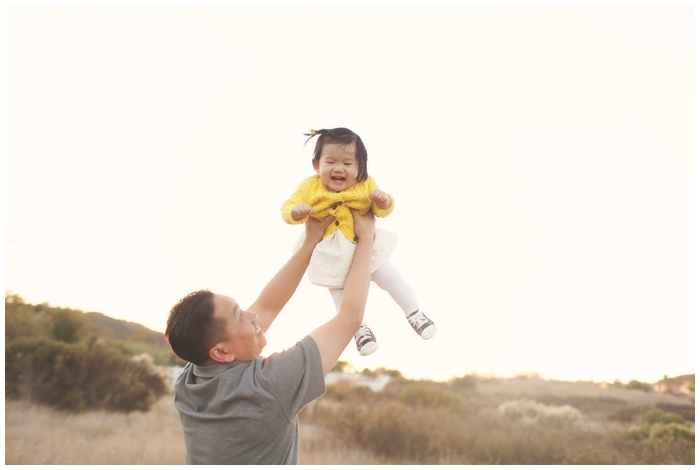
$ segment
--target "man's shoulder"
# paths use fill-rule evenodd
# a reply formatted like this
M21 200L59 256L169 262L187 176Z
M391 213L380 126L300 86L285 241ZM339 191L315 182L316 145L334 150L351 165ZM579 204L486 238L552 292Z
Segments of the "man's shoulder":
M309 357L312 361L317 355L320 359L320 355L318 347L314 339L310 335L306 335L300 340L292 346L280 352L273 353L267 358L263 359L263 361L271 361L285 357L290 356Z
M294 377L299 375L299 371L305 369L315 376L319 370L322 375L322 364L319 350L314 339L308 335L287 349L274 353L267 357L256 358L249 361L235 361L231 363L200 366L189 364L185 367L176 381L175 388L176 392L187 390L187 396L198 395L206 396L212 393L216 393L221 388L229 390L233 393L248 393L244 390L266 389L271 390L283 389L294 382Z

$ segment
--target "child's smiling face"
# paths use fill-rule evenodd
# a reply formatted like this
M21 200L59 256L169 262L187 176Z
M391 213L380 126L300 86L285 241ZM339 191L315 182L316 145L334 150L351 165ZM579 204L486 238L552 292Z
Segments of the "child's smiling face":
M330 190L338 192L347 189L355 183L359 171L357 161L355 154L356 151L355 142L349 144L337 143L326 143L323 147L319 161L313 161L313 166L323 182Z

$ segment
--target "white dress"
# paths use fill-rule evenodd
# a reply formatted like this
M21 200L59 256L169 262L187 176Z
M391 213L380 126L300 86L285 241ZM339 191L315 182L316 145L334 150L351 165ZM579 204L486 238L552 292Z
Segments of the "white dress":
M316 285L332 288L342 288L344 284L352 263L356 246L351 242L339 230L335 230L318 244L312 254L309 265L309 280ZM375 227L375 232L370 267L372 273L378 269L390 256L398 243L398 234ZM303 243L305 233L302 233L298 243L297 248Z

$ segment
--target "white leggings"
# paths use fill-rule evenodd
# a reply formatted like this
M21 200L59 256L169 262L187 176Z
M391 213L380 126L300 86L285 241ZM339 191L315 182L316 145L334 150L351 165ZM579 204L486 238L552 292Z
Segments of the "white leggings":
M371 280L380 288L387 291L407 316L419 309L417 299L412 289L388 259L375 272L371 274ZM344 289L340 288L338 289L329 289L337 310L339 309Z

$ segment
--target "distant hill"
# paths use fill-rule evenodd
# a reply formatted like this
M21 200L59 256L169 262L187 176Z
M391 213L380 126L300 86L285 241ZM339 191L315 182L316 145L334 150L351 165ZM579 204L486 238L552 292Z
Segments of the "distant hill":
M87 312L84 316L95 329L98 334L102 337L113 340L127 340L139 342L146 342L164 346L168 346L163 333L151 330L141 324L115 319L97 312Z
M97 312L85 312L75 309L52 306L46 303L36 305L25 302L19 295L6 292L5 305L5 343L28 337L43 337L71 343L97 336L111 342L118 342L130 355L149 354L158 365L178 365L184 361L174 355L162 332L157 332L137 323L116 319Z

